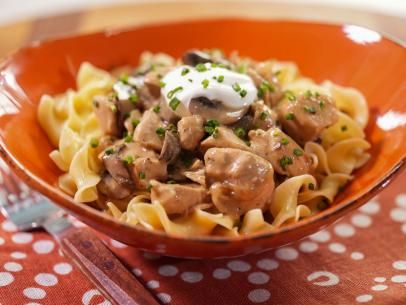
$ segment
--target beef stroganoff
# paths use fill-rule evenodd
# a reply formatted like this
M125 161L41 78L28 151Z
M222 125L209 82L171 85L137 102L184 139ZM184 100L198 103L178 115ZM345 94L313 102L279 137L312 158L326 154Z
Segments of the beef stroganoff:
M77 76L77 88L56 96L43 95L38 110L38 120L56 149L49 156L64 173L59 179L60 188L73 196L75 201L90 204L129 224L180 236L198 236L203 235L236 236L274 230L284 225L299 221L332 205L336 194L352 179L351 172L368 162L370 145L365 139L364 129L368 120L368 109L364 96L357 89L339 86L329 81L317 85L313 80L303 77L294 63L273 60L261 61L241 57L234 53L227 57L220 50L188 50L180 60L165 54L142 53L137 69L121 68L121 73L104 71L87 63L82 63Z

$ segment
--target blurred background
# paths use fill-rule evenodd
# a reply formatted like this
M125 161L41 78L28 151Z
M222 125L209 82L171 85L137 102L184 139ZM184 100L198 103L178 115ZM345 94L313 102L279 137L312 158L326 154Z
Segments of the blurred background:
M4 56L8 52L32 41L56 36L82 32L90 32L107 28L126 27L143 23L153 23L163 21L173 21L201 17L236 16L254 17L269 19L290 19L313 20L334 23L350 23L366 26L402 40L406 42L406 0L256 0L240 0L236 1L228 0L183 0L179 1L173 0L65 0L0 0L0 56ZM215 8L205 5L209 2L216 2ZM235 6L237 2L243 4Z

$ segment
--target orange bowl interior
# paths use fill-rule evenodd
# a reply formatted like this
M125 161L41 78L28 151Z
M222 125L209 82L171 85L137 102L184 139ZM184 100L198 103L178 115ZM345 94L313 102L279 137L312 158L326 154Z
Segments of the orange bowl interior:
M91 226L123 242L153 251L159 250L169 255L199 257L235 256L278 246L300 238L335 220L348 211L362 204L385 185L404 164L406 149L406 48L369 30L355 27L341 26L294 22L223 19L194 21L146 26L123 31L97 33L37 43L22 49L4 59L0 67L0 143L2 156L24 181L47 196ZM192 48L221 48L227 53L237 49L241 55L261 60L272 58L296 62L302 74L320 82L327 79L341 85L355 87L365 95L370 109L370 120L366 130L368 140L372 145L370 152L372 157L366 166L356 172L353 181L338 197L334 205L321 213L297 224L287 226L277 232L232 240L221 238L179 238L135 228L119 223L107 216L83 204L74 203L71 198L56 187L57 178L61 173L53 164L48 155L53 148L36 120L36 110L41 94L56 94L75 87L75 77L81 62L86 61L107 70L126 64L137 65L140 53L146 50L154 52L166 52L178 58L185 49Z

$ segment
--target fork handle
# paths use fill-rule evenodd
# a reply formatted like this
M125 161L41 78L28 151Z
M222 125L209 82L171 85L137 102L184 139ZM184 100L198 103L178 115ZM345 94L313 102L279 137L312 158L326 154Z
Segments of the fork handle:
M130 273L113 253L106 247L102 241L86 228L76 228L69 230L60 237L63 252L76 263L81 270L112 303L116 305L160 305L157 301L145 287Z

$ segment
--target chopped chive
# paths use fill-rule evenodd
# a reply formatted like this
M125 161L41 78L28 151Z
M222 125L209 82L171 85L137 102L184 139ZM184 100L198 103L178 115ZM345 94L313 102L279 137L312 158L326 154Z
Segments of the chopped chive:
M128 84L128 78L129 78L128 74L123 74L119 77L119 81L120 81L125 84Z
M288 120L294 120L295 118L295 117L294 113L290 113L292 112L288 113L285 115L285 119Z
M193 83L193 80L189 78L188 81L191 83Z
M147 185L146 191L147 189L147 192L151 192L152 186L150 183Z
M236 69L237 72L242 74L246 74L247 72L247 66L244 64L240 64Z
M278 131L275 131L275 133L274 131L272 135L275 137L278 137L282 134Z
M205 79L201 82L203 87L204 88L206 89L209 85L209 80L208 79Z
M285 97L290 101L294 101L296 100L296 96L294 94L291 90L286 90L284 93Z
M131 135L132 134L126 134L124 138L124 142L129 143L133 141L133 139Z
M310 90L306 90L306 92L304 94L305 97L309 99L310 98L312 97L312 92Z
M108 155L110 155L114 153L114 149L112 148L108 148L105 150L105 154Z
M282 138L281 140L281 144L284 145L285 145L289 144L289 140L286 138Z
M246 136L246 132L243 128L239 127L234 130L235 135L236 135L241 139L242 139Z
M268 116L269 115L268 111L262 111L260 114L259 118L264 121Z
M275 89L268 81L264 80L259 87L258 92L257 94L259 98L263 98L267 91L268 92L274 92L275 90Z
M315 97L318 98L320 97L320 93L316 91L315 93Z
M203 72L207 71L207 68L204 64L200 63L196 65L195 68L198 72Z
M109 106L111 107L110 108L113 113L117 113L118 109L117 111L117 106L113 104Z
M165 135L165 128L159 127L156 129L156 134L161 138L163 138Z
M139 178L141 179L145 179L145 177L146 177L144 172L140 172L139 174Z
M97 138L92 138L90 141L90 146L93 148L97 148L99 144L99 142Z
M166 83L162 81L159 81L159 85L162 89L163 88L166 86Z
M348 130L348 129L347 125L342 125L341 127L341 131L344 132Z
M153 110L155 113L159 113L161 109L162 108L158 105L156 105L153 109Z
M217 76L213 76L212 79L217 80Z
M325 107L325 102L324 101L320 101L319 103L320 109L324 109Z
M294 155L299 157L300 156L304 155L303 154L303 151L301 149L295 148L293 151Z
M130 102L132 102L134 104L138 102L139 100L139 96L136 94L131 94L129 98Z
M133 128L135 128L139 125L140 121L139 119L134 119L133 121L132 119L132 123L131 121Z
M316 109L314 107L305 105L303 108L304 110L305 111L311 114L315 114L316 113Z
M279 161L280 166L284 169L286 168L286 166L293 164L293 161L291 157L285 155L285 156L282 157Z
M182 69L181 74L183 76L189 73L190 72L189 68L186 68L186 67Z
M243 98L247 95L247 91L244 89L240 91L240 96Z
M217 82L222 83L224 80L224 75L219 75L217 78Z
M178 98L175 97L171 99L169 103L170 108L174 111L176 111L177 108L181 102L180 101Z
M175 124L171 123L167 126L166 130L170 131L171 132L176 134L177 132L177 128Z
M235 90L233 91L239 92L241 89L240 85L238 83L234 83L232 86L232 88Z
M179 86L174 89L168 92L167 97L170 99L178 92L183 90L183 87L181 86Z
M131 165L134 161L134 157L130 155L128 155L124 157L123 160L124 164L129 165Z
M313 183L309 183L308 186L308 187L310 190L314 190L315 189L315 185Z
M206 132L210 135L214 136L215 137L217 135L218 131L218 126L220 125L218 121L214 119L211 119L207 121L204 127L205 132Z

